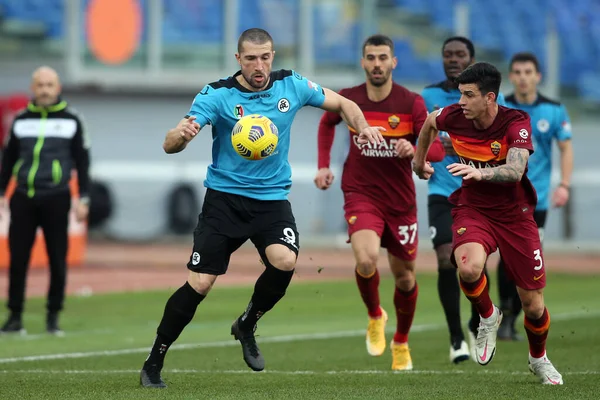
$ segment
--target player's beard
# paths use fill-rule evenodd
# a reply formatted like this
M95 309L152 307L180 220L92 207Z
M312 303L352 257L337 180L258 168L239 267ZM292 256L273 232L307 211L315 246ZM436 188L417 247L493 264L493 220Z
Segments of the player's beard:
M246 81L252 88L259 89L263 89L267 85L269 81L269 77L265 74L252 74L249 79L244 75L242 74L243 77ZM261 83L254 80L256 76L260 76L263 78Z
M379 69L378 70L374 70L371 72L367 72L368 77L369 81L372 85L376 87L380 87L387 83L389 81L391 72L389 71L386 72ZM374 75L375 71L379 73L379 75Z

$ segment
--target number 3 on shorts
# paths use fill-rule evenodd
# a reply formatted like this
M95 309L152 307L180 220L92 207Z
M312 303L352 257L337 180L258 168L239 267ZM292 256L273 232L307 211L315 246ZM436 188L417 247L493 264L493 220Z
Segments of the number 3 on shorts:
M534 270L538 271L539 270L543 267L543 262L540 249L536 249L535 251L534 249L534 260L538 261L539 263L538 265L534 267Z
M406 245L407 243L412 244L414 243L416 237L417 229L417 223L412 223L414 224L400 226L399 225L398 230L400 237L400 241L399 241L401 245Z

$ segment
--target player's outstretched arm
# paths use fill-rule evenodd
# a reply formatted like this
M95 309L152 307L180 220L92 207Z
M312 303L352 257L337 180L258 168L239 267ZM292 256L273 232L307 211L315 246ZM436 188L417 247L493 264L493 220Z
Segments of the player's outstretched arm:
M370 142L374 144L379 144L384 140L381 132L386 130L382 127L371 127L366 120L359 106L354 102L327 88L323 88L325 99L321 107L323 110L339 113L343 120L353 129L359 133L358 143L365 143Z
M421 129L413 161L413 171L422 179L428 179L434 172L433 168L426 160L431 146L438 136L438 131L436 121L437 113L430 113L427 117Z
M167 132L163 146L164 151L168 154L178 153L185 149L187 143L195 137L200 130L200 125L195 121L196 117L191 115L190 117L182 119L175 128L171 129Z

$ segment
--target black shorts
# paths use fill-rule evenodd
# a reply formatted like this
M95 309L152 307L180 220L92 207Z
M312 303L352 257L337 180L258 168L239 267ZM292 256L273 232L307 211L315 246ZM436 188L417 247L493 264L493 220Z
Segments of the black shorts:
M451 244L453 236L452 233L452 224L453 222L451 212L454 206L449 202L447 197L440 195L428 195L428 213L430 237L433 243L434 249L444 244Z
M214 275L221 275L227 272L231 254L249 239L253 242L266 265L266 258L265 249L272 244L283 244L298 255L299 247L299 236L290 203L286 200L264 201L218 191L207 189L197 226L194 231L194 241L192 253L187 266L191 271Z
M539 232L540 241L543 241L544 237L544 230L545 224L547 217L547 210L535 210L533 216L535 221L538 227L538 234Z

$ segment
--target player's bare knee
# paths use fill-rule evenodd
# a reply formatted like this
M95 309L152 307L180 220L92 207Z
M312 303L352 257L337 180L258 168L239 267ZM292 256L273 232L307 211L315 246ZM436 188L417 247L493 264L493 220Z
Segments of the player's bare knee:
M452 248L452 244L444 244L439 246L435 249L438 265L438 270L454 269L456 268L451 261Z
M410 291L414 286L416 278L415 274L414 269L410 270L406 269L403 273L399 274L395 274L395 284L400 290L405 291Z
M357 254L356 264L356 268L359 274L366 277L372 275L376 270L378 257L376 253L365 252Z
M528 318L533 319L539 319L542 315L544 311L545 307L543 296L543 289L531 290L526 290L518 288L519 294L521 300L522 306L524 313Z
M205 296L208 294L217 278L217 276L213 275L197 273L192 271L190 271L188 275L188 283L196 292Z
M479 279L483 271L484 265L473 260L464 259L458 260L456 260L460 277L465 281L470 282L474 282Z
M285 271L290 271L294 269L296 265L297 259L296 253L287 247L282 245L270 245L265 251L269 264L274 267L280 270Z

